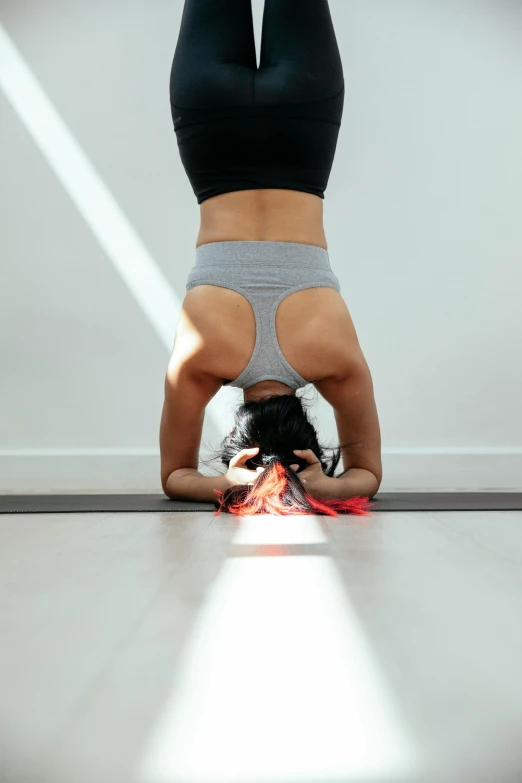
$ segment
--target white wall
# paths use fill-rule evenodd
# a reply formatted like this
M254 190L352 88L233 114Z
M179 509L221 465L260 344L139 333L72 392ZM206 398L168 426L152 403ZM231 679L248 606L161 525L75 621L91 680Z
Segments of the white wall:
M522 417L518 409L522 386L522 363L517 354L521 337L522 175L522 6L506 2L438 2L434 0L329 0L343 59L347 93L337 155L324 203L330 256L372 371L383 436L384 491L395 489L522 489ZM92 0L20 0L3 4L2 18L6 31L122 211L123 219L168 290L164 324L152 323L146 297L133 292L77 204L7 98L1 97L3 190L0 313L0 491L125 489L160 491L158 437L166 360L186 277L193 261L200 212L179 159L168 106L168 73L183 7L181 0ZM238 390L224 389L211 405L203 436L217 444L232 421L232 406L242 398ZM313 411L324 441L336 439L332 411L318 399ZM263 3L253 0L258 42Z

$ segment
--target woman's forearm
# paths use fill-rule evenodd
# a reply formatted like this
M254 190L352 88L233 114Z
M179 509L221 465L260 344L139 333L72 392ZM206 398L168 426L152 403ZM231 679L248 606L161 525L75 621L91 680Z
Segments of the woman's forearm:
M174 471L168 478L164 490L166 495L171 499L176 500L182 500L206 502L212 502L218 497L212 489L218 489L224 492L230 485L225 475L211 476L212 477L204 476L195 469L184 468Z
M325 491L321 497L331 499L338 498L346 499L357 496L366 497L373 497L377 492L380 485L375 475L366 469L352 468L340 476L329 479L325 486Z

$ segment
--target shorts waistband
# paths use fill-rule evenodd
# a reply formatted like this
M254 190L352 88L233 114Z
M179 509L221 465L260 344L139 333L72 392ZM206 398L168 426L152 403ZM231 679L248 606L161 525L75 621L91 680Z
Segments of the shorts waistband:
M331 271L328 251L321 247L309 244L279 241L252 241L221 241L202 244L196 248L196 266L206 266L215 265L219 266L232 265L258 264L301 268L305 266L316 268L322 268Z

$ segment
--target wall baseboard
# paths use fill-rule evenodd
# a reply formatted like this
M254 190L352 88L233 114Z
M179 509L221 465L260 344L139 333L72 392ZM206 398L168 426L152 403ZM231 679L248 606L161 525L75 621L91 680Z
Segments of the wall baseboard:
M0 494L31 493L89 492L161 492L159 452L153 449L24 449L14 450L1 449L0 454ZM491 449L383 449L383 480L379 491L444 491L448 492L495 491L522 491L522 447Z

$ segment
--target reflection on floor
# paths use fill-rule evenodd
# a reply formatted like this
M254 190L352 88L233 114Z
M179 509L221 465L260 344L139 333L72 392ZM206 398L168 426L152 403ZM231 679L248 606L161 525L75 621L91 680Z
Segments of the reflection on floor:
M2 779L12 782L73 783L327 783L331 781L510 782L521 778L522 685L518 666L522 651L522 514L518 512L393 513L362 517L237 518L207 514L58 514L0 515L0 571L3 581L1 606L0 733Z

